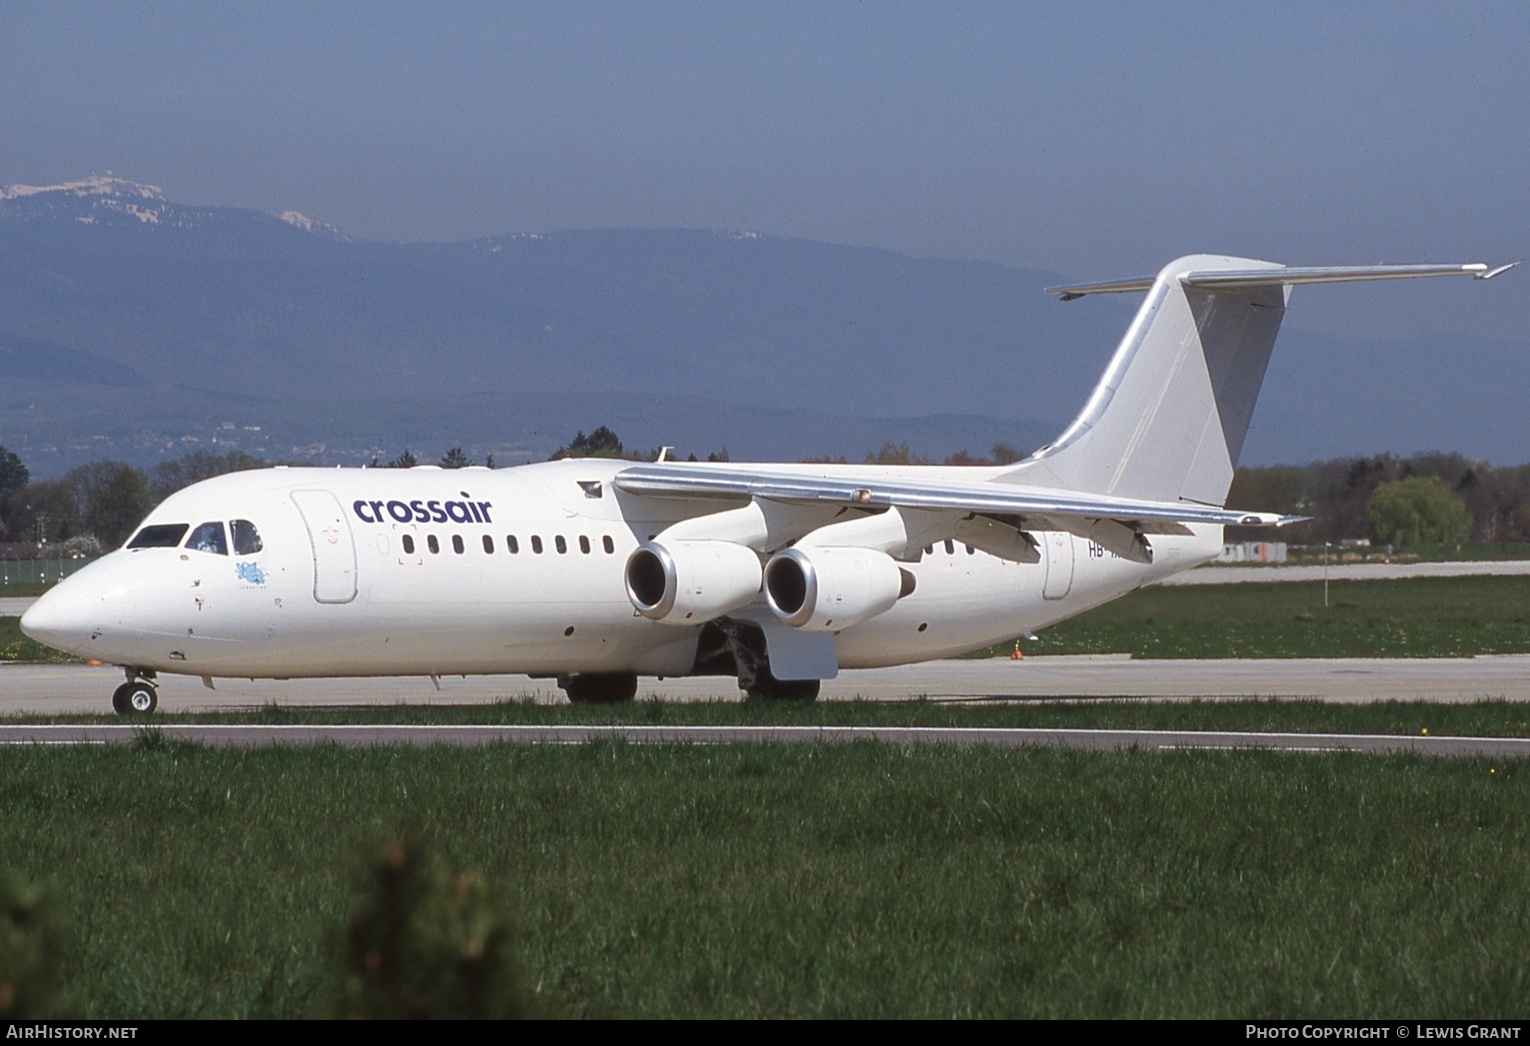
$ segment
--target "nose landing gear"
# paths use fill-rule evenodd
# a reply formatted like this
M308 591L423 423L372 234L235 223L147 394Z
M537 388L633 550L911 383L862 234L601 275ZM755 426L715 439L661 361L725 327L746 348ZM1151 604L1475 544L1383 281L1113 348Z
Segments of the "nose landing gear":
M119 715L128 716L146 715L153 712L157 706L157 685L152 671L142 670L126 669L127 681L115 690L112 697L112 707Z

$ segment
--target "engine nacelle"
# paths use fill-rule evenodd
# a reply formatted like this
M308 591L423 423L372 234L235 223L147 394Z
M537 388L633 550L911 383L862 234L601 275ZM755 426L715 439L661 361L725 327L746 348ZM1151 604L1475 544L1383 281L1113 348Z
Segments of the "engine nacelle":
M865 548L813 547L808 549L790 548L776 553L765 566L764 587L769 607L786 624L806 631L837 632L890 609L900 597L912 590L912 575L906 574L887 553Z
M638 546L628 557L624 571L625 587L630 601L640 614L653 620L676 625L697 625L721 616L752 601L760 591L762 574L759 555L750 548L732 542L708 540L649 541Z

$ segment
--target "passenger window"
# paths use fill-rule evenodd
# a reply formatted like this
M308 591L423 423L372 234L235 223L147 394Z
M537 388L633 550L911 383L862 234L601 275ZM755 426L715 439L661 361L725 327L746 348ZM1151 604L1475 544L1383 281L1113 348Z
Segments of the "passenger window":
M966 552L969 556L975 553L975 548L968 543L965 547Z
M536 554L541 554L543 550L543 545L540 536L534 535L531 538L531 543L532 551Z
M157 547L177 547L188 530L188 524L161 524L143 527L125 546L130 549Z
M463 554L465 550L464 540L460 534L454 534L452 537L452 543L455 554Z
M556 549L559 554L566 554L567 550L567 545L563 535L557 535L555 538L555 545Z
M604 551L608 554L614 553L614 542L610 535L605 535L602 540Z
M415 545L413 536L406 534L402 536L402 546L405 553L412 555L415 551Z
M262 551L263 545L258 530L252 522L240 519L231 521L230 528L232 536L234 551L236 555L252 555Z
M483 549L485 553L492 554L494 551L494 544L492 536L485 534L482 538Z
M591 546L588 537L584 535L580 535L579 540L580 551L584 554L589 554L591 551Z
M946 539L944 542L945 552L949 555L954 555L954 544L952 539Z
M187 541L185 547L190 549L222 555L229 554L223 524L217 521L203 523L194 529Z
M427 547L432 554L437 554L441 551L438 539L436 535L432 534L427 536Z
M512 554L518 554L519 548L518 539L513 535L507 535L506 540L508 551Z

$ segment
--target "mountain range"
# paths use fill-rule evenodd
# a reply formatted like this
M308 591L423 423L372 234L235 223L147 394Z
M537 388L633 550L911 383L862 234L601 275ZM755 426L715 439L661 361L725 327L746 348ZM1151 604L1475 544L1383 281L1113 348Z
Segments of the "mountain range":
M727 450L736 460L862 455L891 440L937 458L963 447L982 453L995 441L1031 448L1054 435L1083 401L1130 317L1129 300L1061 305L1042 291L1065 277L991 263L934 259L738 231L594 230L495 236L454 243L364 243L300 214L178 204L153 187L100 176L55 186L0 189L0 439L42 476L107 455L145 465L195 449L239 449L269 458L352 464L410 449L429 461L454 445L502 464L544 457L579 431L606 424L634 448L673 444L683 453ZM1501 461L1523 459L1523 435L1507 438L1497 419L1519 416L1515 386L1438 364L1464 355L1523 373L1523 346L1487 343L1343 345L1294 329L1288 319L1245 456L1270 461L1379 450L1456 449Z

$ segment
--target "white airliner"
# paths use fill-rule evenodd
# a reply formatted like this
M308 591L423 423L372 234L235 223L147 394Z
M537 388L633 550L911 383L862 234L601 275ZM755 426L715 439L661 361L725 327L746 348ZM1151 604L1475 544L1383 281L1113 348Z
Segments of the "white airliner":
M1055 441L1020 462L991 468L651 462L575 459L496 470L276 468L225 475L183 489L155 508L126 544L57 585L26 612L20 627L37 641L126 670L112 705L126 715L154 710L157 673L259 678L515 673L556 678L572 701L630 700L641 676L730 675L752 693L809 699L841 669L893 665L955 655L1028 633L1215 557L1226 524L1281 526L1292 518L1223 507L1289 294L1295 284L1452 275L1489 279L1505 269L1480 264L1294 268L1254 260L1203 255L1180 258L1151 278L1052 289L1066 300L1091 293L1146 292L1146 298L1082 412Z

